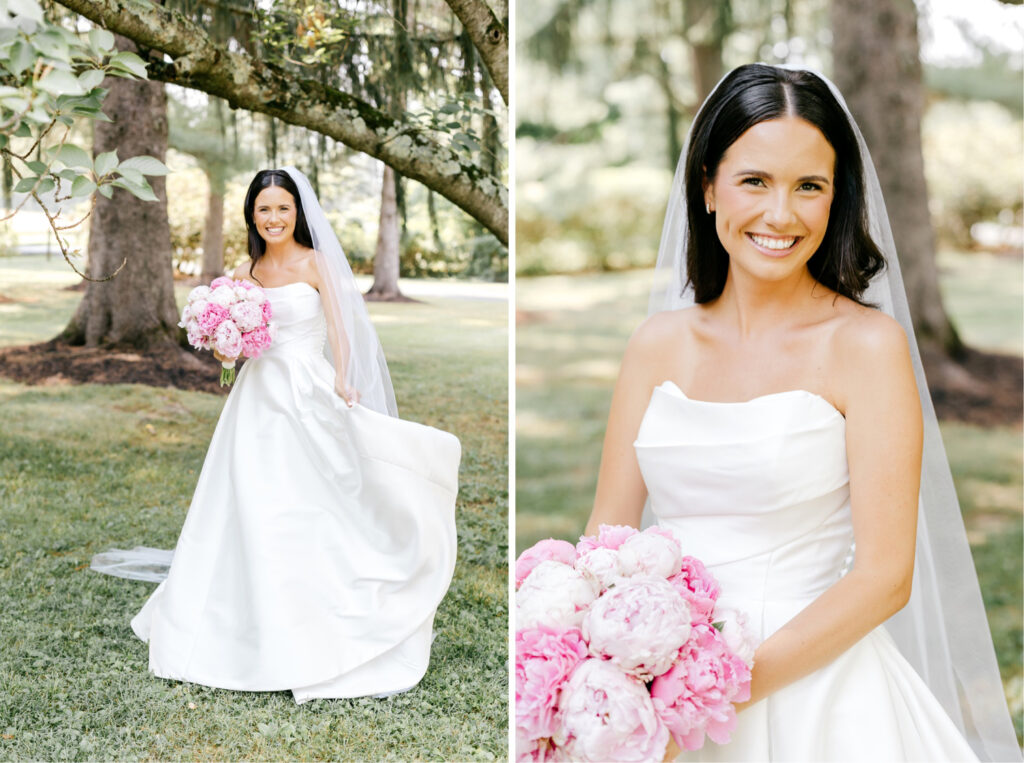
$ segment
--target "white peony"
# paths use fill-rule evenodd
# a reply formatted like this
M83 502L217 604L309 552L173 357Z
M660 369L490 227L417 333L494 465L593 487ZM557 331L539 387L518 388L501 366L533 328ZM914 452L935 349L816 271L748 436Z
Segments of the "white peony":
M618 556L621 574L626 577L637 575L649 575L664 578L677 574L682 569L682 555L678 542L656 531L650 529L629 537L618 549Z
M691 612L688 604L674 587L663 578L653 577L636 577L623 581L602 595L590 608L583 619L581 629L593 655L608 659L622 670L644 681L670 670L678 655L679 650L689 637L691 629Z
M597 597L600 591L600 585L590 572L578 570L567 564L555 561L544 561L537 565L523 582L516 595L516 628L520 630L545 625L556 628L579 627L585 610Z
M746 613L732 608L715 606L712 621L716 623L722 622L721 635L731 651L751 668L753 665L755 652L758 640L749 624Z
M191 302L199 300L207 300L212 290L208 285L200 285L193 288L189 293L187 297L187 302Z
M621 572L617 550L603 547L594 549L583 554L575 561L576 569L588 571L599 581L603 590L608 588L615 584L621 578Z

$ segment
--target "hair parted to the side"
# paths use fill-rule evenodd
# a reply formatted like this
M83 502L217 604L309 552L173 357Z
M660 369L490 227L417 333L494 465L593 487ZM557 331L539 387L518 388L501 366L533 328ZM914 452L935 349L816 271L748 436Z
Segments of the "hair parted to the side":
M283 170L273 169L259 171L252 180L245 196L243 212L247 230L247 239L248 253L251 261L250 274L258 283L259 280L252 271L256 264L266 252L266 242L258 232L254 220L255 199L263 189L272 186L279 186L289 193L294 199L296 214L294 237L299 244L310 249L314 248L310 232L305 217L301 202L299 190L288 173Z
M817 127L835 151L834 195L825 236L806 266L816 281L863 305L861 297L871 278L885 266L884 257L869 235L862 160L855 134L844 111L824 81L812 72L749 64L731 71L707 100L693 123L685 167L688 236L685 281L693 286L696 304L714 300L723 292L730 258L718 238L713 214L705 214L704 191L707 183L713 182L724 153L744 133L758 123L787 116L795 116Z

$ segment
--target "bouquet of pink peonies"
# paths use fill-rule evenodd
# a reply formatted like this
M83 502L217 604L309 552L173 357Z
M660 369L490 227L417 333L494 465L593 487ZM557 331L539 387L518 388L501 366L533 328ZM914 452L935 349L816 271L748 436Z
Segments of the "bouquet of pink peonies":
M742 614L718 609L719 585L698 559L685 556L669 531L654 526L640 533L632 527L601 525L597 537L583 536L577 545L554 539L543 540L521 554L516 563L516 760L663 761L670 735L683 750L700 749L706 736L725 744L737 722L733 703L749 700L754 641Z
M262 290L248 281L220 277L213 280L209 286L197 286L188 295L179 326L186 329L189 343L195 348L214 350L228 359L223 361L220 382L222 386L233 383L235 376L235 362L239 356L257 358L272 342L276 333L276 325L271 321L272 313L271 304Z

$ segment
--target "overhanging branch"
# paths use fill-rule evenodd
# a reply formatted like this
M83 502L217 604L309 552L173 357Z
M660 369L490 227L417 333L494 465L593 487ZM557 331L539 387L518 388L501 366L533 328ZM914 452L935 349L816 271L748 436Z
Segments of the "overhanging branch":
M507 245L508 237L507 191L501 181L412 125L396 120L360 98L310 79L298 79L284 69L216 44L203 29L178 13L156 5L149 8L120 0L57 0L62 5L103 26L174 59L172 63L149 61L147 66L150 78L200 90L227 100L231 106L271 115L283 121L322 133L354 149L377 158L405 176L421 182L470 214Z

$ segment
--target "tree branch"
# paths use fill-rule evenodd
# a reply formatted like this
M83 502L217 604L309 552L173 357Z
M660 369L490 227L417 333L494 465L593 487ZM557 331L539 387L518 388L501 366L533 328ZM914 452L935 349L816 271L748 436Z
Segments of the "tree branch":
M149 9L124 0L57 0L62 5L103 26L175 59L170 63L150 60L146 63L150 78L199 90L226 99L231 106L272 115L285 122L323 133L350 147L380 160L405 176L413 179L440 193L488 228L503 243L508 244L507 190L501 181L412 125L405 124L355 96L310 79L301 79L277 66L215 44L204 30L177 12L156 5Z
M480 55L492 79L499 91L506 105L508 105L508 34L504 23L494 13L484 0L444 0L458 17Z

